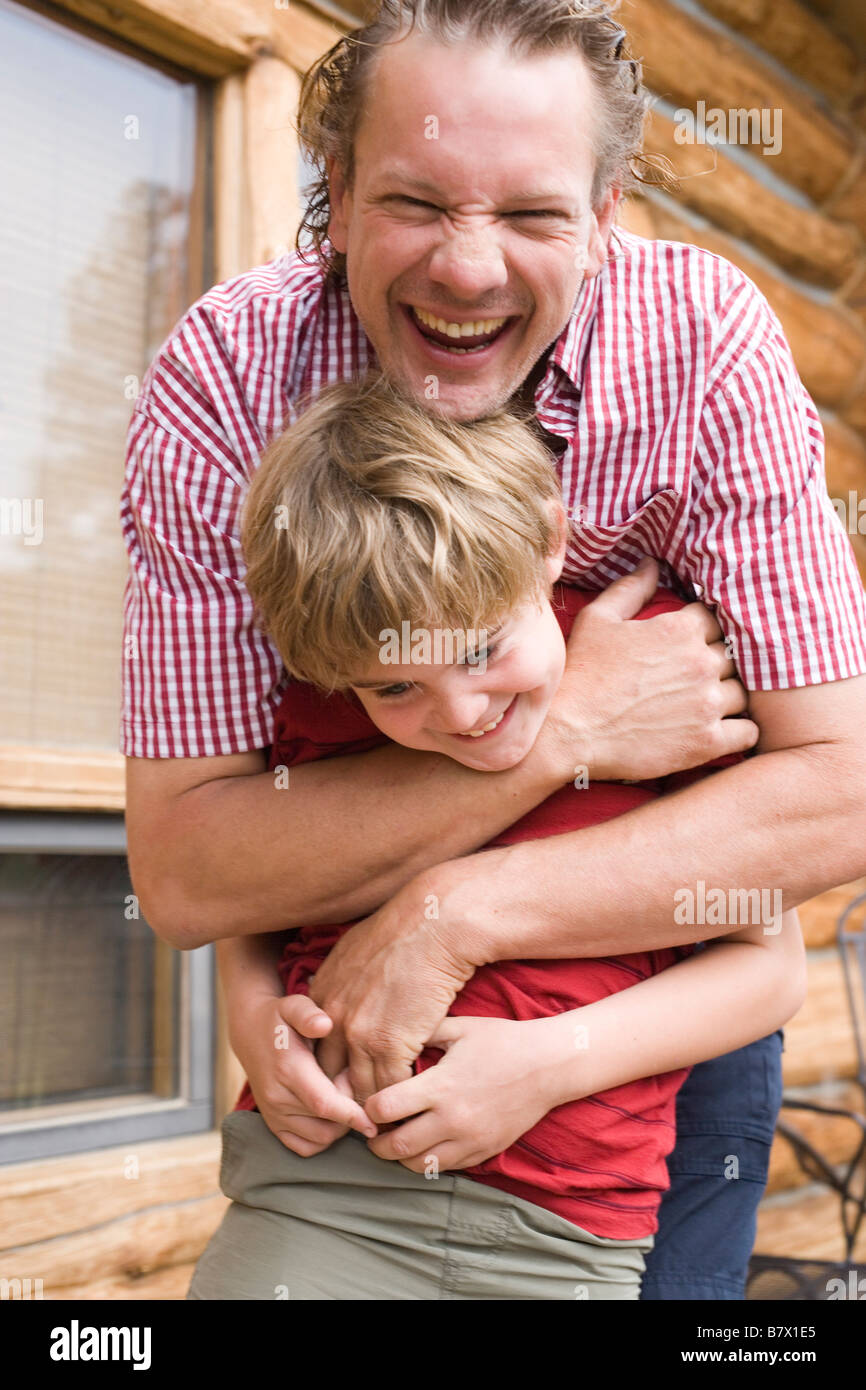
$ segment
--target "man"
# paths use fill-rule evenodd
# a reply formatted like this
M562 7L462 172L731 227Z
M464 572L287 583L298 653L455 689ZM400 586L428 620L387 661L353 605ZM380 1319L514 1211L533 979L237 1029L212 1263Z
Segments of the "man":
M357 1103L330 1083L348 1057L354 1095L362 1101L403 1077L468 973L487 960L543 954L606 955L701 940L725 927L674 920L675 895L692 885L779 890L786 909L866 870L866 679L866 605L846 539L825 494L819 423L768 304L736 268L695 248L644 242L613 227L639 136L645 101L603 5L550 0L388 1L357 42L344 42L307 77L300 130L327 173L309 215L322 265L289 258L217 288L187 314L148 372L131 426L125 522L132 565L127 611L126 713L130 863L145 913L159 935L181 948L216 940L230 999L230 1032L242 1062L265 1045L260 1020L273 1005L276 938L257 934L373 913L342 940L315 978L312 1001L283 1001L292 1047L282 1056L283 1092L257 1099L270 1126L296 1153L314 1153L359 1118ZM485 775L395 748L295 769L285 796L264 769L281 674L273 650L252 625L237 537L237 508L265 441L325 383L375 363L432 410L471 420L516 397L529 401L557 459L574 528L564 578L596 590L623 576L575 624L563 686L534 752L513 772ZM682 1094L671 1184L642 1296L740 1299L779 1097L779 1035L696 1070ZM759 755L606 826L480 855L471 852L579 771L599 779L653 777L755 744L730 655L748 689ZM627 622L656 587L654 569L634 570L642 554L655 554L702 605L644 623ZM387 1121L387 1093L369 1101L374 1120ZM738 1156L740 1181L728 1181L730 1154Z

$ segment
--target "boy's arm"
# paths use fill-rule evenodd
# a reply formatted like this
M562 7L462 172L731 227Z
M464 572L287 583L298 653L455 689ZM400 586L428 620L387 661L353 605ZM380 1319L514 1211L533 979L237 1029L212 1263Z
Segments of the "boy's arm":
M286 996L277 966L287 933L274 933L230 939L216 943L218 970L225 1003L228 1039L242 1066L259 1112L272 1132L288 1149L307 1158L327 1148L351 1127L369 1135L376 1131L352 1096L348 1076L329 1078L322 1070L315 1055L315 1043L329 1032L331 1021L304 993Z
M377 1125L406 1121L369 1142L370 1148L383 1159L397 1159L416 1172L428 1171L431 1153L443 1169L468 1167L504 1150L554 1107L646 1077L679 1069L734 1050L779 1028L802 1006L806 993L805 951L796 911L784 914L775 933L766 934L763 925L750 926L708 944L704 950L638 984L589 1005L553 1017L517 1023L499 1019L446 1018L429 1041L448 1050L444 1059L421 1074L379 1092L367 1101L365 1111Z
M565 1025L563 1016L551 1020L551 1071L548 1079L558 1103L620 1085L647 1075L655 1075L720 1056L762 1038L782 1027L802 1006L807 992L806 954L797 912L789 911L770 929L759 923L710 941L706 948L634 987L577 1011L586 1033L586 1051L579 1057L574 1050L574 1029Z

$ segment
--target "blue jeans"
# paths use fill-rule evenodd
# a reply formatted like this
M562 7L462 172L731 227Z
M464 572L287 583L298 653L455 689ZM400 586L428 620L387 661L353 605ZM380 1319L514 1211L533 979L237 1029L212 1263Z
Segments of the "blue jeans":
M755 1239L757 1209L766 1185L771 1144L782 1097L781 1057L784 1037L781 1030L734 1052L696 1066L677 1097L677 1143L668 1161L671 1185L662 1202L655 1245L647 1257L641 1292L641 1300L744 1300L748 1265Z

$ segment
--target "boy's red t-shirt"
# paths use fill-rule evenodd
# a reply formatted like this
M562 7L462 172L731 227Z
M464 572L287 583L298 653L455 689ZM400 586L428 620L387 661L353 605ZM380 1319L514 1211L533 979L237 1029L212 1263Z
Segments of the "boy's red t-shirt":
M665 1159L675 1143L675 1098L689 1068L646 1078L557 1107L503 1152L461 1173L544 1207L602 1238L636 1239L655 1233L661 1196L669 1184ZM693 947L675 947L606 958L511 960L481 966L456 997L448 1014L526 1020L559 1014L609 996L655 974L687 956ZM310 685L290 684L276 715L269 767L286 766L365 750L388 742L356 701L340 694L326 696ZM629 784L593 782L579 790L569 783L488 843L487 848L574 831L618 816L740 758L733 756L674 777ZM279 967L286 993L307 993L309 980L340 936L354 924L301 928L287 944ZM552 605L566 638L577 613L597 596L557 584ZM684 606L680 599L661 588L638 617L644 619ZM425 1049L414 1065L418 1073L442 1059L439 1049ZM256 1110L255 1100L247 1083L235 1108Z

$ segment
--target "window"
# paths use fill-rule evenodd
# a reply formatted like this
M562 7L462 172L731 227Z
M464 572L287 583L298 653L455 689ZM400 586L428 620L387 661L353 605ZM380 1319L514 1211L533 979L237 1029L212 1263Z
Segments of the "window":
M122 818L71 811L68 807L121 804L102 795L107 768L119 779L118 736L122 599L127 564L118 519L127 426L141 377L175 323L210 282L210 91L205 85L49 9L0 1L0 286L5 330L0 344L2 451L0 470L0 639L4 676L0 696L0 805L44 807L45 811L0 810L0 1163L210 1128L213 1117L213 963L211 950L180 954L158 942L138 911L128 876ZM97 770L95 801L80 790Z
M0 163L0 282L5 330L0 345L0 391L4 432L0 522L0 632L5 666L0 708L4 745L113 750L117 748L122 593L127 563L116 515L123 476L125 435L137 388L149 362L179 317L204 288L206 252L203 225L206 99L199 86L19 5L0 0L0 125L5 135Z
M156 939L141 915L126 869L124 827L120 817L0 813L0 1033L0 1163L208 1129L212 1123L213 1027L213 954L210 948L180 954Z

